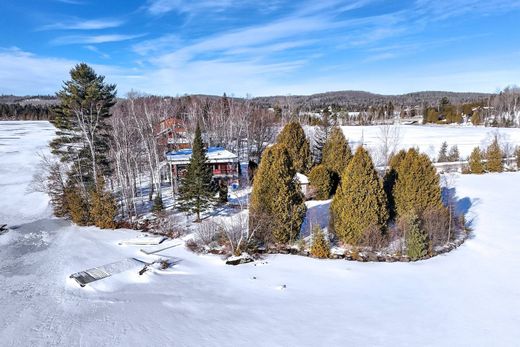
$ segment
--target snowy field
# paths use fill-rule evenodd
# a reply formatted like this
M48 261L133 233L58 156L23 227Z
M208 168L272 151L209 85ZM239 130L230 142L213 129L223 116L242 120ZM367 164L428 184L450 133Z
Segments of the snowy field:
M298 256L276 255L257 262L235 267L227 266L216 256L197 256L181 246L160 253L172 256L177 263L172 269L147 272L141 277L135 268L81 288L68 278L71 273L134 256L144 258L139 248L152 249L156 246L131 246L118 243L138 236L136 231L110 231L77 227L51 217L44 197L37 194L24 195L36 159L36 152L53 136L49 123L0 123L1 193L0 222L17 223L16 229L0 237L0 346L316 346L339 345L362 346L518 346L520 339L520 243L518 201L520 194L520 173L509 173L458 177L456 194L460 200L459 209L467 210L475 235L452 253L416 263L360 263L341 260L316 260ZM438 129L438 138L442 139L444 129Z
M401 125L392 127L399 133L398 148L402 148L407 149L411 147L417 147L432 158L436 158L443 142L446 141L449 146L457 145L462 158L468 157L476 145L485 148L489 145L495 134L498 134L502 146L507 143L514 147L520 144L520 128L492 128L454 125L445 126L431 125ZM343 126L342 129L346 138L348 139L353 149L362 143L367 147L372 150L378 147L381 142L381 127L377 126Z

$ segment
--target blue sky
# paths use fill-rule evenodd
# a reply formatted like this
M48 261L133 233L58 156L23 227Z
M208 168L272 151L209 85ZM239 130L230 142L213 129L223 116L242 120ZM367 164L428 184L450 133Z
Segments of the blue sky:
M89 63L110 82L118 85L120 97L132 89L152 94L173 95L200 93L220 95L225 92L237 96L305 94L336 90L362 90L388 94L403 93L421 90L441 90L493 92L508 85L520 83L520 1L478 0L396 1L358 0L351 1L331 0L294 1L276 0L215 0L211 1L157 0L96 1L90 0L3 0L0 4L0 94L53 94L68 77L68 71L78 62Z

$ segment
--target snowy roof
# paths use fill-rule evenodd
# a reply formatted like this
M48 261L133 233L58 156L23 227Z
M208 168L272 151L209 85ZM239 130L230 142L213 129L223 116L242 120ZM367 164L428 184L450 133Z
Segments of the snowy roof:
M206 155L208 159L208 162L213 163L234 162L238 162L238 156L235 154L221 147L208 147ZM192 149L182 149L184 150L172 151L166 153L166 157L169 162L174 162L177 164L187 164L191 157L192 153Z
M308 177L300 173L296 173L295 177L300 183L301 184L309 184L309 182Z

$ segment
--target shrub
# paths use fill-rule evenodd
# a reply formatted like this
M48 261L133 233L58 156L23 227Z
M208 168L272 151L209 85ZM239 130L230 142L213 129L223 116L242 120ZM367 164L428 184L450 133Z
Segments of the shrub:
M421 229L419 224L419 220L416 215L411 214L404 217L405 220L404 225L405 230L404 230L407 249L407 254L410 259L415 261L424 257L427 255L427 235Z
M330 246L321 228L317 225L313 227L312 242L310 252L313 257L320 258L326 258L330 257Z
M162 198L163 197L159 194L158 193L154 199L153 204L152 211L156 213L160 212L164 210L164 206Z

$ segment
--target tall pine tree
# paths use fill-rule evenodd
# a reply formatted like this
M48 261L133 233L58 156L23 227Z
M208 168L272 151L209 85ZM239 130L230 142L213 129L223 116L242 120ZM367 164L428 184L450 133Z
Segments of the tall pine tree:
M51 143L52 152L60 157L62 161L68 163L71 169L69 176L81 185L84 196L90 188L94 186L98 177L110 174L110 167L107 155L109 146L110 126L107 121L110 116L110 108L115 104L116 86L104 83L104 76L99 75L87 64L82 63L75 66L70 72L71 79L65 82L62 90L57 93L60 104L55 110L55 116L53 123L57 129L57 137Z
M192 149L192 153L185 176L181 180L177 202L179 210L184 212L196 214L196 221L200 223L200 215L214 204L216 192L213 187L212 180L212 173L210 165L207 162L206 151L202 139L200 125L197 123Z
M369 154L363 147L358 147L354 156L341 176L341 182L335 195L331 205L331 214L332 226L335 233L343 242L353 245L359 244L362 240L364 235L372 228L377 227L383 232L388 219L387 200L381 183Z

